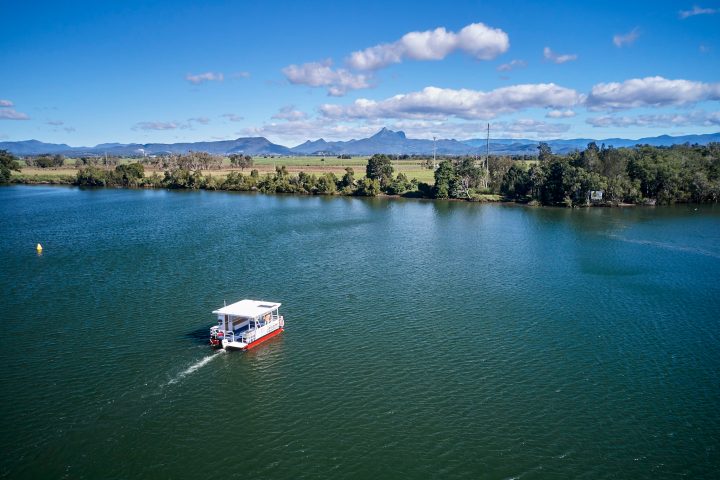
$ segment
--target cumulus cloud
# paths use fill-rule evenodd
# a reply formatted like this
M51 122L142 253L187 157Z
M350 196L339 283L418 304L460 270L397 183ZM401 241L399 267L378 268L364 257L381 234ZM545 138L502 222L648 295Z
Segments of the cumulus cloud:
M547 117L545 118L570 118L575 116L577 112L567 109L569 110L552 110L548 112L545 116Z
M497 71L503 72L507 72L517 68L523 68L527 66L527 63L523 60L513 60L508 63L502 64L497 67Z
M172 130L180 128L180 124L176 122L138 122L133 128L133 130L157 130L161 131L168 130Z
M696 5L690 10L680 11L679 14L679 19L685 19L693 16L700 15L706 15L715 14L718 10L711 8L702 8Z
M315 87L326 87L330 96L342 96L350 90L366 88L370 86L368 76L361 74L355 74L345 69L332 69L332 60L328 59L322 62L312 62L299 65L290 65L282 69L283 73L290 82L294 84L300 84Z
M559 64L565 63L567 62L576 60L579 56L576 54L558 54L554 52L548 47L546 46L543 51L543 55L545 59L554 63Z
M303 112L298 110L292 105L288 105L280 109L278 113L274 114L271 118L274 119L292 121L302 120L307 118L307 114Z
M193 84L198 85L202 84L209 81L217 81L221 82L225 79L223 73L207 72L206 73L196 74L187 74L185 78L188 81Z
M227 113L220 115L223 117L227 119L232 122L238 122L243 121L244 117L231 113Z
M0 108L0 119L9 120L29 120L30 118L28 115L22 112L19 112L11 108Z
M656 107L676 105L684 105L707 100L720 100L720 83L705 83L680 79L676 80L671 80L658 76L626 80L622 82L601 83L593 86L586 102L588 108L597 110L606 109L624 109L642 107Z
M12 101L4 99L0 99L0 107L13 107L14 105L14 103Z
M404 59L421 60L441 60L454 51L460 50L473 57L480 60L490 60L507 51L509 47L509 39L507 34L500 29L492 28L480 23L473 23L466 26L456 33L440 27L433 30L409 32L399 40L391 43L381 44L358 51L352 53L347 60L348 65L357 70L375 70L396 63L401 63Z
M574 106L582 102L583 97L574 90L550 84L524 84L500 88L487 92L465 89L447 89L435 87L427 87L420 91L397 95L380 101L365 99L359 99L349 105L324 104L319 107L320 112L328 118L345 119L394 118L438 119L452 117L467 119L488 119L503 113L509 113L528 108L565 108Z
M720 111L710 112L698 111L683 113L648 114L633 116L618 116L608 115L588 118L585 122L595 127L643 127L666 128L685 126L720 126Z
M613 43L616 47L620 48L626 45L632 45L636 41L640 34L639 30L636 26L632 31L624 34L617 34L613 36Z

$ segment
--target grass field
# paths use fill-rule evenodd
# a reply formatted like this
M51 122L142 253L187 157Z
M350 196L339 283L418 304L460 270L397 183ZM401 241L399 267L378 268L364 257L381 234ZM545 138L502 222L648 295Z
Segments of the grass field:
M290 173L296 174L302 171L308 173L321 174L327 172L335 173L339 177L344 175L346 166L354 169L356 178L364 176L368 157L353 157L349 159L341 159L334 157L325 158L313 156L307 157L278 157L272 158L254 157L254 167L244 169L244 173L249 174L250 170L257 169L261 174L274 172L276 167L285 166ZM39 181L44 181L76 175L75 159L66 159L64 167L50 168L22 167L22 172L13 172L13 177L37 179ZM414 178L421 182L434 183L433 171L422 166L420 159L392 161L396 174L402 172L410 179ZM225 158L222 169L204 170L203 175L211 175L218 178L223 178L232 171L240 171L240 168L231 168L229 159ZM145 165L145 176L163 172ZM119 163L131 163L137 159L121 159Z

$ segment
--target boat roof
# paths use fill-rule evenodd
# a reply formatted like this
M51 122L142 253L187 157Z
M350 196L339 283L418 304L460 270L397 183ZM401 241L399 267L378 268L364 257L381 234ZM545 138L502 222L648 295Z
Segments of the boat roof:
M245 299L240 301L223 307L212 312L213 314L222 315L229 315L243 317L255 318L275 310L282 305L279 303L246 299Z

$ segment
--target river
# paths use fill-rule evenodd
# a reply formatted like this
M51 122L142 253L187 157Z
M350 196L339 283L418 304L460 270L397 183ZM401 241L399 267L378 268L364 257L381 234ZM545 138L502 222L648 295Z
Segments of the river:
M348 478L712 478L720 466L720 207L704 206L610 209L565 209L415 200L305 197L228 193L15 186L0 188L0 476L11 478ZM213 309L244 298L283 302L286 332L247 353L212 352L206 342Z

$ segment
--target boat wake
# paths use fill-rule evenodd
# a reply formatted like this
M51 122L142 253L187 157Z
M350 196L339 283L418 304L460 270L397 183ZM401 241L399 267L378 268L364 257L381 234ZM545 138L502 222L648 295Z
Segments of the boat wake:
M197 361L181 372L174 378L169 381L167 385L171 385L177 383L185 377L193 373L209 363L216 358L222 354L226 353L226 351L221 349L212 354L205 357Z
M718 253L695 247L674 244L661 242L650 240L632 239L617 235L611 234L609 237L623 242L650 246L663 249L684 252L712 257L718 259L720 256Z

